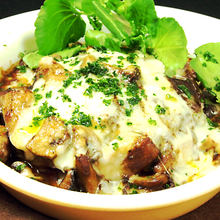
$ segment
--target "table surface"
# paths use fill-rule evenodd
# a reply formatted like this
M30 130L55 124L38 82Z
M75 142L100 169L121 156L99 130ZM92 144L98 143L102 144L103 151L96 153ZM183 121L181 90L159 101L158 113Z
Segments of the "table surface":
M9 194L0 186L0 211L1 219L20 220L52 220L52 218L46 216L24 205L17 200ZM218 18L220 18L220 0L183 0L176 1L166 0L155 0L155 4L166 6L178 8L192 11L197 12ZM183 216L176 219L177 220L201 220L220 219L220 192L212 199L197 209ZM8 0L6 1L0 0L0 19L8 16L32 10L38 9L44 0Z

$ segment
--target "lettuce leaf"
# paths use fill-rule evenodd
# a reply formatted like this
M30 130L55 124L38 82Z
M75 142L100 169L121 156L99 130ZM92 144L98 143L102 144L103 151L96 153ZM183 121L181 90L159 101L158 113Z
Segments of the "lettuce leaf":
M216 42L218 43L209 43L201 46L196 49L195 52L196 57L191 60L190 64L191 66L197 74L197 76L199 79L207 89L209 91L214 95L215 95L218 103L220 103L220 42Z
M101 31L93 30L88 30L86 33L85 37L85 41L87 45L92 45L96 47L104 47L110 49L108 50L117 51L121 51L120 49L121 43L118 39L113 37L111 33L105 33Z
M133 33L135 35L143 34L147 33L149 28L154 25L154 24L158 18L155 10L154 1L152 0L125 0L117 9L117 13L124 16L130 23L132 27Z
M158 19L153 0L77 0L46 0L35 23L36 28L35 35L40 54L45 55L62 50L67 46L69 42L75 42L81 37L85 36L86 44L92 46L103 46L111 50L121 51L119 47L127 51L140 50L144 53L149 52L163 62L166 67L166 72L168 75L175 74L175 70L184 66L187 60L186 38L183 30L174 18L166 18ZM87 16L95 31L90 31L85 34L85 23L80 16L83 14ZM102 24L110 31L110 35L101 31Z
M37 19L35 23L35 28L36 26L35 32L36 40L40 55L46 55L50 54L54 52L63 50L67 46L69 42L76 42L79 38L84 37L86 24L82 19L80 15L74 7L71 0L46 0L40 11Z
M175 74L175 70L181 68L183 68L187 61L188 52L186 47L187 43L187 40L184 32L182 28L174 18L162 18L157 21L157 23L155 26L155 33L152 34L148 41L148 43L152 49L154 54L157 58L163 62L166 68L166 73L170 76Z

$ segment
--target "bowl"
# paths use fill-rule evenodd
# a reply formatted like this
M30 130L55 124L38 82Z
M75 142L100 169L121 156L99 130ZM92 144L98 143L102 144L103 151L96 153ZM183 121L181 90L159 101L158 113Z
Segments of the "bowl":
M47 215L61 219L81 219L94 220L103 219L108 220L112 219L119 220L125 218L128 220L141 219L170 219L184 214L198 207L210 199L220 191L220 167L201 178L192 182L177 187L144 194L128 195L99 195L69 191L47 185L22 176L4 164L0 162L0 181L9 193L25 204ZM34 34L34 24L38 11L34 11L0 20L0 27L1 31L0 40L0 66L7 68L18 59L19 52L24 51L28 51L36 49ZM219 27L220 21L210 17L186 11L164 7L157 7L158 16L168 16L175 17L184 28L188 41L189 51L193 51L193 49L204 43L219 41L220 31Z

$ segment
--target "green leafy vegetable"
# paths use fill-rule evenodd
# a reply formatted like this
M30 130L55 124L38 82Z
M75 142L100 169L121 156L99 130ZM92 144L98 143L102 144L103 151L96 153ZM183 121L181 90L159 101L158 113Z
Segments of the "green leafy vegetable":
M34 51L36 52L32 52L27 54L23 57L23 61L32 69L34 69L38 67L39 65L39 63L41 59L43 56L38 53L38 51Z
M22 65L18 65L16 68L21 72L19 73L26 73L26 66Z
M69 58L76 55L78 53L83 50L84 50L86 49L81 46L81 45L77 45L77 46L71 48L67 48L61 51L56 52L55 54L57 54L63 58L63 59L65 58Z
M162 61L166 67L168 76L169 75L173 75L174 71L175 70L179 68L183 68L186 63L188 53L186 48L187 42L184 31L174 18L163 18L158 20L156 27L156 35L152 36L150 44L153 49L153 54L155 54L158 58L158 59Z
M101 31L93 30L88 30L86 33L85 37L85 41L87 45L92 45L96 47L105 47L109 49L110 50L116 51L120 51L121 42L116 38L115 39L111 33L105 33Z
M76 0L46 0L41 10L35 23L36 29L35 34L40 54L45 55L63 50L70 42L75 42L80 38L85 36L86 44L92 46L100 48L106 48L113 51L119 51L122 49L128 51L140 50L144 53L149 52L157 57L163 62L169 75L173 74L175 70L184 66L187 60L186 38L183 30L174 18L166 18L158 19L153 0ZM85 34L85 23L81 16L82 14L86 15L90 22L94 30L88 30ZM103 24L111 33L106 33L101 29Z
M92 26L94 29L95 30L96 30L100 31L102 28L102 23L98 20L96 16L88 16L89 21Z
M39 51L34 51L36 52L27 53L29 54L24 55L23 60L28 66L29 68L34 69L38 68L39 67L39 63L41 59L44 56L39 54ZM67 48L61 51L56 52L55 54L60 55L62 59L71 57L75 55L79 52L84 50L84 49L81 45L77 45L77 46L71 48Z
M85 23L82 19L80 15L74 7L71 0L46 0L41 8L40 12L37 19L35 23L36 30L35 31L36 40L38 47L40 55L47 55L57 51L61 51L66 47L69 42L74 42L85 35Z
M195 50L196 58L193 58L190 63L191 66L197 74L198 78L209 91L216 96L218 102L220 103L220 42L216 43L209 43L201 46Z
M158 19L157 17L153 0L124 0L122 4L118 5L117 12L125 17L130 23L132 27L133 33L134 35L145 34L149 31L146 30L155 24L153 23ZM123 1L118 1L121 2Z

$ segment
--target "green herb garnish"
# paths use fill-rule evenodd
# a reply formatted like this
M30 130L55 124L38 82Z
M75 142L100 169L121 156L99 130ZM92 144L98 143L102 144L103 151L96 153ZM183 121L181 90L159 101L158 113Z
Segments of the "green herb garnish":
M160 106L161 105L156 105L155 110L156 113L162 115L164 115L166 113L166 109Z
M41 8L39 15L35 23L35 35L40 55L47 55L63 49L67 47L68 43L75 42L84 35L86 44L98 48L106 48L110 50L121 51L125 48L129 51L139 50L144 53L149 52L160 59L165 64L168 75L175 70L184 66L187 58L186 41L184 32L175 19L171 18L158 18L155 9L154 0L127 0L123 1L117 0L98 1L88 0L77 0L73 1L69 0L46 0ZM94 30L90 30L86 31L86 24L81 16L83 14L88 18ZM130 62L135 63L135 56L132 51L128 58ZM108 29L110 33L106 33L101 30L102 24Z
M203 84L206 88L208 90L215 96L216 96L217 102L220 103L220 84L219 80L220 76L220 42L216 43L210 43L203 45L199 47L195 50L196 58L193 58L190 63L191 67L195 70L199 79Z
M189 98L191 98L191 94L188 88L184 85L178 85L177 87L184 93L186 94L187 98L191 99Z
M23 164L18 165L15 169L16 171L20 172L24 170L27 165L23 163Z
M156 120L154 120L151 118L149 118L148 121L149 124L154 126L158 125L157 124Z
M20 65L16 67L19 71L21 73L26 73L27 69L27 67L23 65Z

